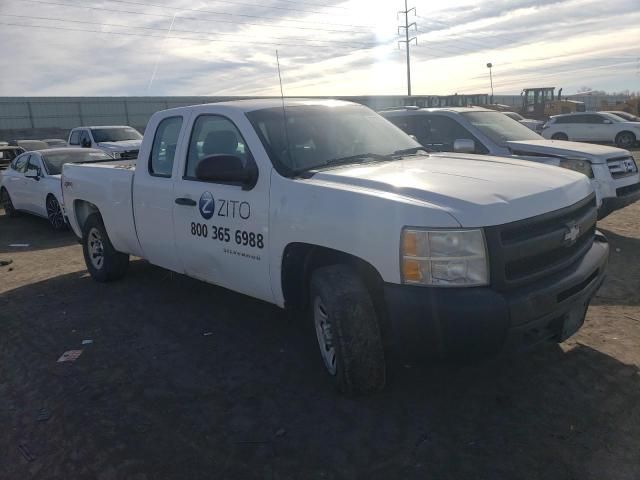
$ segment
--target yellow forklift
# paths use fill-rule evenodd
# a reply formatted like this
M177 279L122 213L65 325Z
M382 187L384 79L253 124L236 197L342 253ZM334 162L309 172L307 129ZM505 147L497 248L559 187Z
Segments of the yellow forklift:
M522 107L520 112L524 117L540 120L546 120L551 116L566 113L584 112L586 110L584 102L564 99L562 97L562 88L559 89L557 97L555 94L555 87L540 87L538 88L526 88L521 92L522 102Z

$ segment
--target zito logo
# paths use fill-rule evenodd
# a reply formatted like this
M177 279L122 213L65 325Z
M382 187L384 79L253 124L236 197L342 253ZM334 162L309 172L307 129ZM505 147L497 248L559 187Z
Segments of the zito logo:
M206 191L201 195L199 202L199 210L203 218L208 220L214 215L215 209L215 202L213 196L210 192Z

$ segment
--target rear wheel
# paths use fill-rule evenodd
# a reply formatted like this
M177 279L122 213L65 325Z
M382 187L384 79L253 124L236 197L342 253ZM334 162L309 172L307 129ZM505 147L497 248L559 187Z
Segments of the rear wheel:
M101 282L107 282L117 280L123 277L128 269L129 259L129 255L116 251L110 241L101 218L99 214L93 214L88 217L85 223L83 230L83 237L82 241L84 258L88 271L95 280Z
M351 268L345 265L334 265L317 269L312 275L310 299L312 318L323 363L327 372L333 379L338 390L347 394L359 394L376 392L384 388L386 380L386 368L381 333L372 299L363 282Z
M558 132L559 133L554 133L551 138L553 140L559 140L566 141L568 140L568 136L564 133Z
M634 146L636 142L636 136L631 132L625 131L621 132L616 136L615 141L616 146L620 148L630 148Z
M0 191L0 199L2 203L5 213L9 217L15 217L19 213L15 209L9 194L7 190L3 188Z
M63 215L61 206L54 195L49 195L46 200L46 206L47 216L50 224L53 229L57 231L64 230L66 227L66 222Z

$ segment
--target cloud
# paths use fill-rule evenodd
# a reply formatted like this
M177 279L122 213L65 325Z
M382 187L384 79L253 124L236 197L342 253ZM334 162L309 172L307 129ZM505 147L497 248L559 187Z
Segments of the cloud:
M406 92L404 54L397 46L397 5L391 2L352 0L295 3L281 0L200 0L41 0L1 0L0 22L29 26L0 26L0 39L4 60L16 70L12 75L0 77L0 90L7 95L279 95L275 50L279 51L286 95L342 95L401 94ZM634 67L640 15L635 0L500 0L489 3L453 0L444 9L423 0L418 2L419 46L412 47L413 89L417 94L441 94L470 91L487 91L485 62L493 61L497 93L515 93L539 79L563 85L567 94L587 79L597 89L632 87L637 80ZM71 6L49 5L47 1Z

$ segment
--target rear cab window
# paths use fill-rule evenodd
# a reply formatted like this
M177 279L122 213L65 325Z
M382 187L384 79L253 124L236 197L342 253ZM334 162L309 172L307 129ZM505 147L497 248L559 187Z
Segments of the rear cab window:
M154 139L148 165L149 173L154 176L169 178L172 176L176 150L180 133L182 129L183 121L183 116L176 116L163 119L159 124L155 132Z
M79 145L80 143L79 139L80 137L80 131L76 130L74 130L71 134L69 140L69 144L72 145Z

